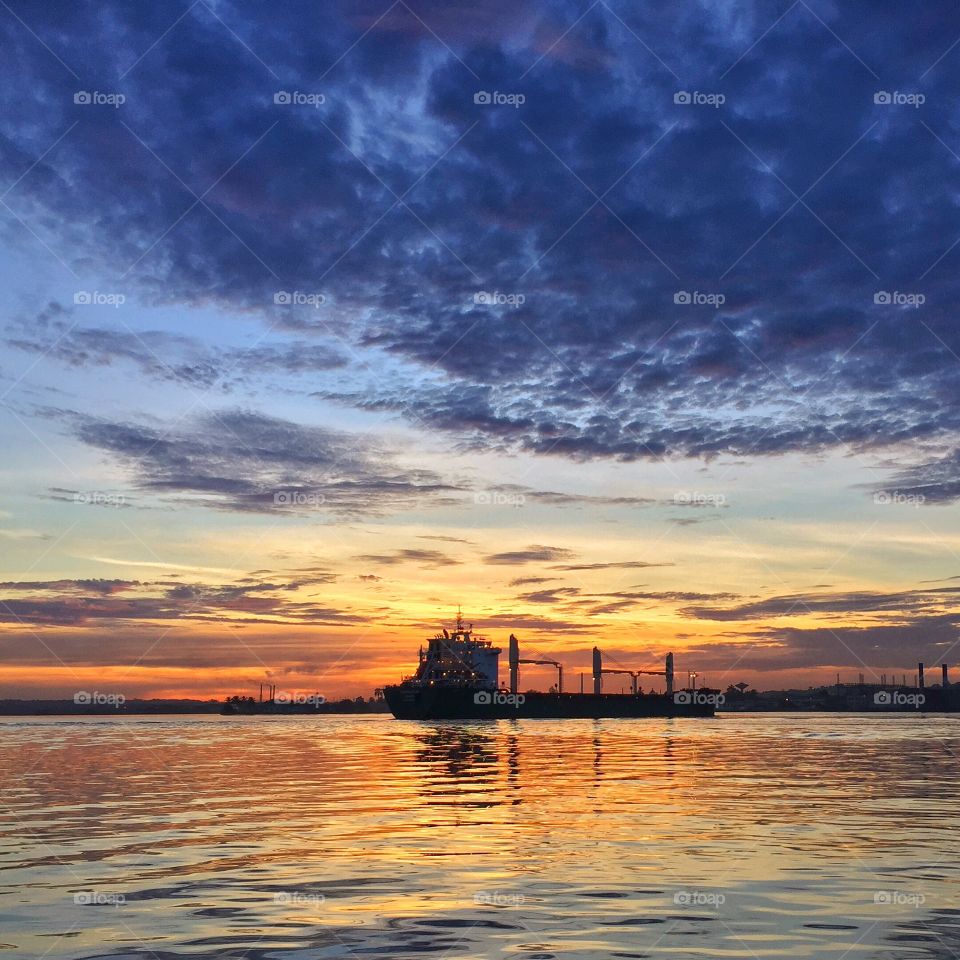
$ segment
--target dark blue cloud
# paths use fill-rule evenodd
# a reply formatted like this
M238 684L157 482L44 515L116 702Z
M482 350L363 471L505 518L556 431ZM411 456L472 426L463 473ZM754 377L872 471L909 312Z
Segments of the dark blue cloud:
M343 337L359 350L396 357L372 391L319 390L350 404L394 411L477 444L578 458L742 455L892 446L956 438L960 334L955 320L960 158L960 78L950 40L956 12L946 1L925 4L921 13L892 4L773 3L639 8L624 4L452 5L291 4L277 10L246 2L193 6L16 2L0 21L7 52L1 97L8 119L0 146L9 192L8 229L17 242L32 242L15 214L81 277L108 275L149 300L261 310L266 323L299 337ZM273 303L279 290L324 294L321 310ZM73 103L77 90L125 95L122 107ZM324 96L318 107L273 102L276 91ZM474 103L478 91L525 97L521 106ZM726 98L721 106L674 102L679 91ZM883 93L924 97L922 105L874 102ZM446 385L425 385L426 369L445 372ZM103 361L89 343L83 362Z
M341 516L359 516L406 509L414 504L427 505L442 503L452 494L463 494L467 488L445 480L433 471L399 466L394 452L365 436L317 426L309 427L240 409L205 414L174 423L119 422L63 410L51 410L46 413L67 423L72 434L82 442L111 456L128 471L131 484L143 493L224 510L294 516L334 514Z
M101 367L129 363L140 376L180 383L201 389L216 387L226 390L264 376L310 374L342 368L348 363L343 351L324 344L299 340L280 345L259 343L247 348L214 346L192 337L156 330L137 332L129 328L80 326L76 308L66 308L55 302L19 330L12 330L6 342L14 348L54 359L73 367Z

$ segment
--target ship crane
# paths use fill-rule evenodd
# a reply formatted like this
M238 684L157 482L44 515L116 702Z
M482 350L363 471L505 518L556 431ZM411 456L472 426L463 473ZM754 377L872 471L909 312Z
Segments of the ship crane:
M647 675L664 676L666 683L666 694L672 697L674 684L674 660L672 652L666 655L664 671L648 670L636 670L604 668L602 664L602 656L599 648L593 647L593 671L594 693L598 695L602 692L602 677L604 673L617 674L630 674L632 691L635 695L638 691L638 675Z
M627 669L607 668L602 668L601 671L604 674L626 674L631 676L631 691L635 696L638 692L638 676L640 672L646 672L644 671L635 671Z
M551 665L558 670L558 692L563 694L563 666L561 662L550 659L522 659L519 655L519 643L515 635L511 634L509 638L510 691L514 694L518 693L519 675L519 664Z
M640 675L666 676L666 671L646 670L635 670L601 667L601 674L623 674L630 675L631 679L631 691L635 696L638 692L638 679Z

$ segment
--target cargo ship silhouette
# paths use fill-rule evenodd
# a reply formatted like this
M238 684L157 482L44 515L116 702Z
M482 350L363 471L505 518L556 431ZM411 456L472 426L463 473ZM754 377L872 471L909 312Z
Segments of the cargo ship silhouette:
M473 631L473 624L465 625L458 610L455 629L434 635L420 651L417 673L382 689L388 706L396 719L427 720L448 720L682 717L713 717L717 700L705 691L674 689L673 653L667 653L664 671L604 668L600 649L593 647L593 692L564 693L562 663L551 659L522 659L516 635L509 635L509 690L499 686L499 657L503 650ZM519 692L519 668L522 663L554 666L558 673L557 686L548 692ZM603 693L602 688L604 674L630 674L631 693ZM637 684L641 674L665 677L665 693L642 692Z

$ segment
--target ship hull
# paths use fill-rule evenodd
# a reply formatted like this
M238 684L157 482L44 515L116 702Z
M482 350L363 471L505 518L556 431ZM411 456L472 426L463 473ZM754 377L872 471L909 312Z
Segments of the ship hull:
M677 702L674 697L661 694L592 694L531 692L512 696L504 691L479 691L467 688L421 687L394 684L383 689L385 698L394 718L408 720L472 720L633 718L654 717L712 717L716 710L711 703Z

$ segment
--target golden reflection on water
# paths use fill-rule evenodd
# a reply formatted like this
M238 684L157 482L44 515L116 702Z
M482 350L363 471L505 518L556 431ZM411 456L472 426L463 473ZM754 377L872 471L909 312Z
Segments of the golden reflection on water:
M726 716L710 721L632 720L417 724L380 717L20 719L0 721L1 808L0 938L9 957L179 956L244 957L525 957L955 957L960 951L957 798L960 721L950 717Z

